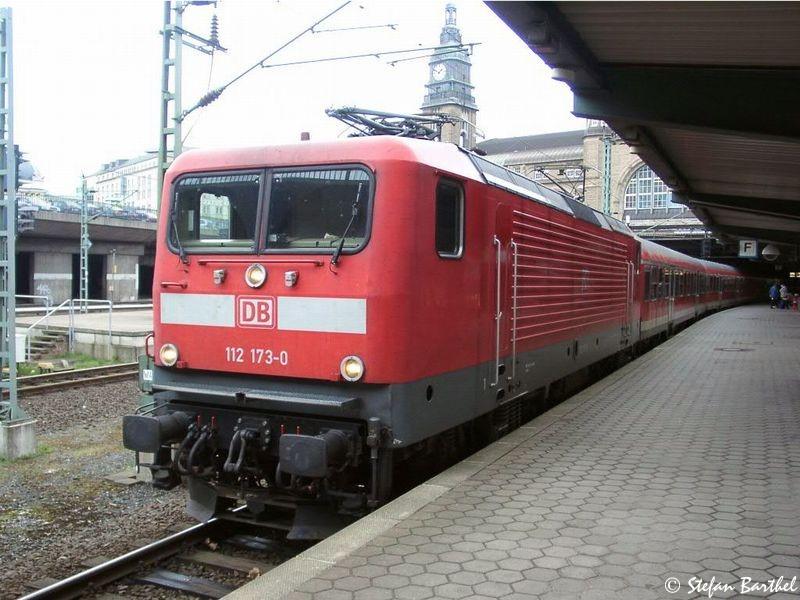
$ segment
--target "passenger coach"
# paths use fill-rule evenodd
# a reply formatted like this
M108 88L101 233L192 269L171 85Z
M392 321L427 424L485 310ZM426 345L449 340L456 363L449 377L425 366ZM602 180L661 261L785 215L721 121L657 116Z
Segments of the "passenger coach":
M293 502L307 510L359 514L381 503L391 492L393 466L446 453L481 435L491 437L515 425L568 378L707 312L743 301L748 294L743 277L732 268L693 259L634 237L624 224L453 145L385 136L275 147L186 152L167 172L161 209L154 288L154 355L143 364L144 399L140 413L124 418L125 446L151 454L154 485L169 487L188 480L191 513L202 520L236 499L245 501L254 512ZM295 527L293 537L322 535L320 529Z

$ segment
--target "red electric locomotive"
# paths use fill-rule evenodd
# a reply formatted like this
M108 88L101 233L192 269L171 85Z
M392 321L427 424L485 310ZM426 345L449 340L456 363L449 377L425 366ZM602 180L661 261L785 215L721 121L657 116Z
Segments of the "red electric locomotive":
M206 520L224 504L240 499L255 511L292 502L304 508L358 514L385 501L392 489L392 466L458 442L479 430L495 432L518 422L527 407L569 376L665 333L681 322L746 299L748 289L734 268L693 259L636 238L624 224L451 144L391 137L373 137L275 147L186 152L177 159L167 173L162 201L153 294L155 356L142 364L144 400L140 413L124 418L124 443L129 449L152 454L153 484L167 488L187 479L192 515ZM291 537L321 535L296 528Z

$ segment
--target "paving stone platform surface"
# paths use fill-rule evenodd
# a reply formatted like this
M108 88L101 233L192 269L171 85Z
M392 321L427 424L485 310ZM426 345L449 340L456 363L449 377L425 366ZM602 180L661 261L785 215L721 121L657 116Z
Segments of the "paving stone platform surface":
M235 598L274 596L277 588L290 600L358 600L446 598L571 600L709 597L708 590L695 589L700 580L715 586L713 598L742 597L741 578L764 584L783 576L783 592L756 591L749 597L800 598L800 314L757 306L729 310L706 318L553 410L512 435L514 443L501 441L491 460L481 463L464 479L384 526L334 559L293 559L282 572L294 571L291 588L274 587L282 567L239 591ZM681 584L677 593L669 593L664 585L669 577Z

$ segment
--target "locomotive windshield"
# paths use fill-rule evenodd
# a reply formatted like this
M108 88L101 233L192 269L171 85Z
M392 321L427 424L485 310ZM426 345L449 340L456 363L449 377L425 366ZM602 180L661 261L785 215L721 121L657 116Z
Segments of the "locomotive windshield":
M192 176L181 179L176 186L176 195L173 207L171 239L175 246L188 249L223 247L239 248L251 251L255 249L255 232L261 175L257 173L242 174Z
M273 170L248 173L190 175L178 180L171 212L170 239L173 248L182 254L189 252L241 252L250 253L263 250L286 252L330 252L337 258L343 252L360 248L366 241L372 180L366 169L356 167L317 168ZM258 239L259 221L266 220L266 238Z
M364 243L367 231L368 201L371 181L366 171L360 168L329 168L331 169L274 171L271 175L271 189L267 222L266 248L274 250L335 249L340 246L345 249L358 248Z

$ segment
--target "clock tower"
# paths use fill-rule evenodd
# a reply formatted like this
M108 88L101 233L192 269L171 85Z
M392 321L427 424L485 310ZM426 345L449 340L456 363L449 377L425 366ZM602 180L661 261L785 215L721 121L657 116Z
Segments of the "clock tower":
M443 114L457 117L460 121L455 125L445 125L442 129L441 141L455 143L472 150L476 142L475 126L478 109L473 94L474 87L470 82L471 63L468 49L460 47L462 40L460 31L456 23L456 6L447 3L445 24L440 35L440 45L434 52L429 62L429 79L426 85L426 94L421 109L424 114Z

